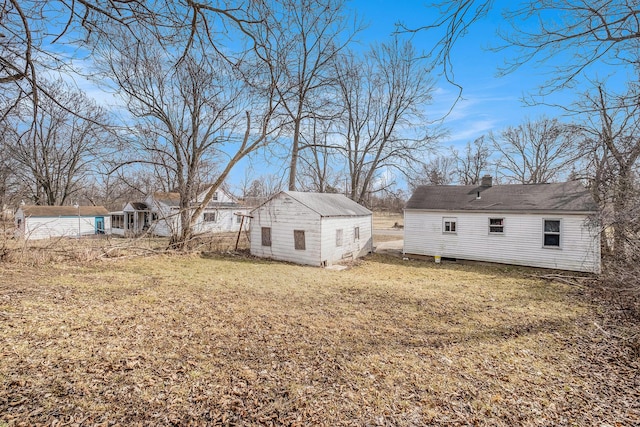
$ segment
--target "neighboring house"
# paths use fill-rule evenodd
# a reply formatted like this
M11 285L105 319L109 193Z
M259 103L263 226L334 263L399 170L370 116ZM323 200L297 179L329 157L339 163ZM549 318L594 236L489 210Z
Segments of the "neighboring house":
M274 196L251 212L251 225L250 230L251 254L255 256L315 266L327 266L346 259L354 259L372 252L372 212L341 194L312 193L289 191L282 191Z
M114 212L110 212L111 218L112 234L123 236L132 236L141 234L149 228L150 214L148 206L143 202L128 202L125 206L122 211Z
M28 239L41 239L57 237L81 237L99 234L109 234L111 228L109 212L103 206L38 206L22 205L15 214L16 237Z
M121 212L112 212L113 233L120 235L138 235L148 232L154 235L167 237L180 232L180 195L175 192L156 192L147 197L144 202L131 202L126 205ZM248 215L250 209L242 205L230 194L222 189L218 189L214 194L213 198L207 205L194 226L194 233L209 233L239 231L243 215ZM201 204L208 190L208 189L198 195L196 199L190 203L191 207L195 208ZM243 227L248 225L246 219Z
M491 177L485 175L480 186L419 186L407 203L404 212L404 254L409 255L419 255L482 261L575 271L600 272L600 234L596 219L597 207L589 192L578 181L563 183L498 185L492 186Z

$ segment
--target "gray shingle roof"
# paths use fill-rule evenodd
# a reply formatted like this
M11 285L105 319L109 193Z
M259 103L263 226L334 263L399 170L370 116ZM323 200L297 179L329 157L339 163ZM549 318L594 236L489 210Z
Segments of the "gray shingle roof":
M558 211L591 212L597 211L597 206L588 190L578 180L564 183L532 184L520 184L500 185L485 187L476 185L466 186L419 186L406 204L405 209L444 210L451 211ZM479 191L480 199L476 198Z
M327 193L297 192L298 191L283 191L275 196L284 195L289 197L299 202L323 217L356 216L364 216L371 215L371 211L352 200L341 194Z
M80 206L79 209L73 206L48 206L27 205L23 206L20 206L26 216L35 217L49 217L72 216L102 216L110 214L104 206Z
M176 192L155 192L153 195L154 200L162 203L166 205L175 207L180 205L180 194Z

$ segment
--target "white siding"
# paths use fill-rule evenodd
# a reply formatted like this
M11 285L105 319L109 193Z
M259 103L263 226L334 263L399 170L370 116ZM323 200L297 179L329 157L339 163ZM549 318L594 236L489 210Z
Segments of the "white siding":
M235 232L239 230L240 224L237 220L235 213L249 214L249 208L224 207L226 208L211 209L206 208L194 225L194 233ZM164 237L169 237L173 234L179 233L181 229L179 209L174 206L169 206L161 202L155 200L150 195L145 202L149 207L151 212L157 215L157 221L150 220L150 230L152 234ZM218 190L219 197L218 201L221 203L230 203L234 201L223 190ZM216 221L204 221L204 213L215 213L216 217ZM247 229L249 225L246 217L242 229ZM203 199L205 192L199 196L199 200Z
M354 217L330 217L322 219L322 244L321 259L326 265L330 265L343 259L347 258L351 259L363 256L371 251L372 241L371 216L358 216ZM342 246L336 246L336 231L342 228ZM356 226L359 228L359 239L355 239L354 235Z
M25 217L21 215L16 217L22 219L20 233L21 237L32 240L59 237L78 237L79 230L81 236L91 236L96 234L96 230L95 217L70 217ZM105 233L110 234L110 217L105 214L104 221Z
M110 235L111 234L118 236L125 236L125 230L123 229L113 228L112 227Z
M150 226L150 233L162 237L170 237L175 231L176 235L179 231L179 223L180 219L179 210L177 207L171 207L163 203L154 200L152 196L149 196L146 201L145 201L150 210L150 216L149 220ZM152 220L153 213L157 216L157 220Z
M219 187L215 192L214 197L209 201L212 203L236 203L237 201L235 198ZM201 203L204 199L209 189L208 189L197 195L196 200L197 203Z
M600 272L600 250L599 233L587 225L587 216L578 214L555 214L551 215L507 213L432 212L431 212L406 210L404 221L404 254L411 254L446 257L567 270L594 272ZM561 248L543 248L543 219L561 219ZM504 218L504 234L490 234L488 227L489 218ZM442 232L442 217L457 218L457 230L455 234Z
M204 212L211 213L215 213L215 221L204 222L204 214L201 215L194 228L197 233L231 232L236 232L240 229L240 224L237 219L239 217L234 213L240 213L246 215L249 213L249 209L243 208L244 209L231 208L229 209L208 209ZM249 224L248 223L249 218L245 218L243 229L248 229Z
M251 254L255 256L317 266L321 265L320 254L320 215L296 201L281 194L252 212L250 231L251 249ZM296 250L294 246L294 230L305 230L305 250ZM262 246L262 227L271 227L271 246Z

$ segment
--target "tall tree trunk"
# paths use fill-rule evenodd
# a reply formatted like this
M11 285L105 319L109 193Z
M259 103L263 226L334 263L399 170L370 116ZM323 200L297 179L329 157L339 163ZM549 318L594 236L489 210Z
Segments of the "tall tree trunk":
M615 184L613 205L614 213L614 220L613 224L614 232L614 253L617 257L624 258L626 253L627 225L630 221L627 203L633 191L631 171L629 167L621 165L618 178Z
M296 184L297 166L299 155L299 139L301 119L297 118L296 117L294 125L294 132L291 152L290 167L289 176L288 191L296 191Z

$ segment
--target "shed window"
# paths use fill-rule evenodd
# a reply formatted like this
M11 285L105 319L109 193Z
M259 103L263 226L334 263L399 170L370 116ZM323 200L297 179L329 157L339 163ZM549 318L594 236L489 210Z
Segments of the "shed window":
M359 227L354 227L354 241L357 241L360 237L360 231Z
M296 250L304 250L306 249L305 244L305 231L303 230L294 230L294 246Z
M546 247L560 247L561 224L561 220L548 220L544 219L543 245Z
M269 227L263 227L261 228L262 246L271 246L271 228Z
M158 214L154 212L152 212L151 215L151 220L153 221L157 221L158 219Z
M443 232L446 233L454 233L454 235L457 231L457 218L443 218Z
M338 229L337 231L336 229L336 247L339 247L343 245L343 231L342 229Z
M243 216L241 215L236 215L236 223L240 224L241 222L242 224L242 220Z
M504 232L504 218L489 218L489 233L492 234L503 234Z
M216 213L214 212L206 212L203 214L203 218L205 222L215 222L216 220Z

